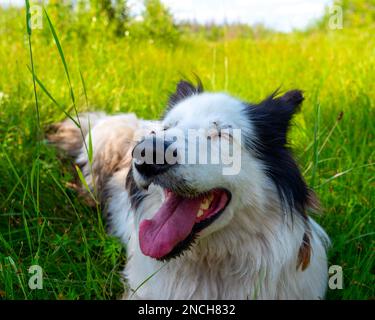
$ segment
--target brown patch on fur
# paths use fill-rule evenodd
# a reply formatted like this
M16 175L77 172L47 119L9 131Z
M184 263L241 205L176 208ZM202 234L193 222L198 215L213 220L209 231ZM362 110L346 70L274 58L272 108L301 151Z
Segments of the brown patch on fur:
M310 189L308 192L307 201L307 207L315 213L317 213L321 211L321 206L317 196L316 195L314 191Z
M83 145L83 139L82 135L84 132L79 129L74 122L69 119L67 119L62 122L50 125L47 129L47 133L46 137L49 143L53 144L58 149L63 151L71 157L76 157L79 153ZM72 163L72 171L75 177L73 181L66 183L66 187L77 192L79 197L90 207L94 207L96 204L94 200L82 186L74 165ZM78 164L81 168L86 164Z
M72 119L68 118L63 121L56 124L51 124L47 130L47 140L58 148L66 152L71 156L76 156L79 154L80 150L83 145L83 139L87 134L90 127L93 128L96 122L101 118L105 117L105 114L101 112L91 112L87 113L80 113L78 117L74 117L74 122ZM77 125L78 122L80 125L80 129Z
M131 157L129 154L135 143L131 140L133 139L134 129L125 127L123 128L117 128L107 139L105 144L98 148L94 154L92 168L92 172L96 189L101 201L104 201L103 192L108 181L115 173L123 170L124 168L127 172L131 163ZM125 184L125 179L123 183Z
M52 133L47 134L47 140L51 143L55 145L60 149L66 152L71 156L76 156L82 146L83 142L82 135L78 127L73 123L65 121L63 122L51 125L50 130Z
M297 268L301 267L301 271L303 271L309 266L311 258L312 253L311 240L311 232L307 213L304 212L305 233L304 232L302 243L299 249L298 255ZM308 191L306 204L308 209L315 213L319 213L321 210L320 203L314 191L310 189Z
M134 115L130 114L126 117L107 117L102 113L84 113L79 115L81 130L71 119L67 119L62 122L50 126L47 136L48 141L71 156L77 157L75 163L81 170L90 189L97 199L104 205L107 197L108 182L113 178L117 180L122 180L125 188L125 179L131 163L131 151L135 143L134 139L137 137L137 131L139 127L139 121ZM77 174L76 179L67 186L76 191L89 205L96 204L92 197L82 185ZM91 166L87 158L86 152L83 148L83 136L87 136L90 127L91 127L93 147L93 157ZM100 123L96 120L103 119ZM96 130L96 134L92 133Z
M298 256L297 267L297 271L301 266L301 271L303 271L309 266L311 258L311 250L312 252L310 237L308 230L304 234L302 243L299 250Z
M297 271L301 266L301 271L303 271L309 266L311 258L312 253L311 238L311 231L309 222L307 212L304 212L303 217L304 217L305 231L303 238L302 243L299 249L298 255L297 266ZM306 205L308 209L315 213L319 213L321 210L320 203L314 191L310 189L308 191Z

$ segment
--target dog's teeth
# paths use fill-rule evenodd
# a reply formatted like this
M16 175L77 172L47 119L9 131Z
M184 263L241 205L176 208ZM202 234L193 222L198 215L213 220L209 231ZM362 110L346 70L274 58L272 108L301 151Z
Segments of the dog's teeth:
M206 197L202 203L201 202L200 209L205 210L207 210L209 207L213 199L213 195L211 193L207 198Z
M209 202L205 200L206 201L202 202L201 206L200 204L200 209L207 210L209 207L210 203Z
M203 211L204 210L200 209L197 214L197 217L201 217L203 215Z

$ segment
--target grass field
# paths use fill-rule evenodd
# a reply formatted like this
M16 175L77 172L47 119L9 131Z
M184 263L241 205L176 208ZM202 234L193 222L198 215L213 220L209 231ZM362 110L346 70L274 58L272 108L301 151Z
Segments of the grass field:
M118 297L122 290L119 272L125 264L124 251L117 240L107 236L100 210L88 208L69 186L74 170L67 159L44 142L44 134L49 125L65 118L64 111L74 115L74 110L104 110L109 113L134 112L140 117L155 118L161 114L168 98L181 74L190 75L194 72L200 76L207 90L225 91L246 100L256 102L280 86L283 90L298 88L304 90L306 99L290 135L296 156L308 183L316 190L324 209L322 215L316 217L332 238L332 247L329 253L329 264L343 266L344 288L340 290L328 290L327 299L375 299L374 273L375 171L375 39L370 29L349 29L303 33L275 34L259 37L210 41L197 37L184 37L175 45L113 37L102 32L93 32L83 39L68 33L63 21L57 16L51 17L62 47L75 99L74 107L64 65L46 19L41 30L33 30L31 38L34 69L40 83L36 83L37 105L34 94L30 55L24 10L0 11L0 298L11 299L105 299ZM44 273L44 289L32 291L28 285L28 267L35 264L42 266ZM57 103L53 102L41 86L41 82Z

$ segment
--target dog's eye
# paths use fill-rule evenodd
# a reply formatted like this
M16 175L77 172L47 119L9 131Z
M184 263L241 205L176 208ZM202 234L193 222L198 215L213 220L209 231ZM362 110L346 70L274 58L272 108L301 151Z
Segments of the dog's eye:
M220 138L222 137L226 138L231 141L233 140L233 132L232 127L231 125L227 125L222 127L219 132L219 136Z
M207 133L207 139L210 140L215 137L220 137L220 131L216 128L210 128Z
M213 126L209 129L207 137L208 141L209 140L216 137L217 138L221 139L222 138L227 139L231 141L233 140L232 128L234 128L230 125L223 125L219 126L218 122L214 121L216 122L212 122Z
M172 124L164 125L164 128L163 126L162 131L166 131L171 128L174 127L176 127L178 123L179 122L176 122Z
M233 138L233 136L231 132L227 130L220 130L218 133L218 137L226 137Z

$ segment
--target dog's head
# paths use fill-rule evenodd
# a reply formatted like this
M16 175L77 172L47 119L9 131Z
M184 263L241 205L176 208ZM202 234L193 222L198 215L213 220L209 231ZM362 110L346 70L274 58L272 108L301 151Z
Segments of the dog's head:
M186 81L180 81L175 92L171 97L160 129L150 132L136 146L133 151L132 173L127 178L134 181L133 188L139 188L138 195L152 185L163 190L163 201L159 209L148 219L143 219L139 226L139 237L141 250L144 254L157 259L167 259L181 253L197 238L206 236L218 231L229 224L238 211L244 208L254 208L264 205L267 201L270 190L277 196L282 207L303 213L308 197L308 190L286 144L287 131L292 117L303 100L302 94L299 90L290 91L279 97L274 94L257 105L246 103L224 93L205 93L201 84L196 86Z

